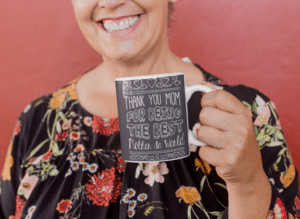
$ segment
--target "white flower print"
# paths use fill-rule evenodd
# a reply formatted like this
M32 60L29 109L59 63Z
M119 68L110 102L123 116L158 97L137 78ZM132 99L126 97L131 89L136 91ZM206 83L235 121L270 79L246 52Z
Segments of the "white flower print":
M31 214L31 216L36 209L36 206L31 206L28 210L28 212L27 210L28 214Z
M69 160L71 162L75 160L76 158L76 154L75 156L73 152L72 152L68 155L67 160Z
M23 111L23 113L27 113L30 109L32 105L30 104L28 105L27 105Z
M91 164L90 164L88 168L90 169L88 170L92 173L95 173L97 171L98 167L99 166L95 163Z
M128 188L126 193L128 194L129 198L133 197L134 195L135 197L136 191L132 188Z
M130 199L129 194L125 194L122 199L123 202L127 204L127 202L128 204L130 200L128 199Z
M79 162L74 161L74 162L71 163L71 167L73 171L77 171L79 168Z
M133 218L134 214L135 216L135 212L134 208L129 207L128 210L128 216L129 218Z
M29 215L26 215L25 219L31 219L32 215L31 214L27 214Z
M141 193L143 194L140 194L137 198L138 201L142 202L146 200L147 200L148 196L146 193Z
M82 164L82 171L90 170L88 169L90 168L88 163L85 162L80 164Z
M86 163L85 160L85 158L81 158L79 161L80 164L82 165Z
M275 182L274 178L269 178L269 180L274 186L275 184Z
M83 152L79 153L77 157L79 159L77 160L82 160L80 159L85 158L85 156Z
M135 200L130 200L128 204L130 206L128 207L135 208L137 204L137 201Z
M67 173L65 174L65 178L66 177L72 174L72 170L70 169L68 169Z

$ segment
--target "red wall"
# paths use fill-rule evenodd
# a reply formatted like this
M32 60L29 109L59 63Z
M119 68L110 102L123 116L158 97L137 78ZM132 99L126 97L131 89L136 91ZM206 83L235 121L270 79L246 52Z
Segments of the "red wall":
M276 104L284 131L288 141L296 167L300 170L300 153L298 145L300 118L300 60L300 0L254 0L248 1L224 0L216 2L209 0L177 0L176 9L173 16L175 21L170 30L170 39L171 49L181 57L189 56L193 61L199 64L212 73L222 78L231 84L243 84L257 88L269 96ZM0 8L0 62L1 66L0 95L0 168L2 168L6 151L18 116L28 103L42 95L49 93L62 86L101 61L101 57L87 44L78 27L74 16L71 1L26 1L17 0L4 2Z

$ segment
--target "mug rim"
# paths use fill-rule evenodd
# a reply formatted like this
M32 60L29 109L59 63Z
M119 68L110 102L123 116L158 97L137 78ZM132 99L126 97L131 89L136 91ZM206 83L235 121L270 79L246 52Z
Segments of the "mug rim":
M149 78L157 77L155 78L160 77L176 76L179 75L186 75L182 72L177 72L175 73L168 73L158 74L150 75L136 76L124 77L120 78L116 78L115 81L119 81L132 80L145 79L151 77Z

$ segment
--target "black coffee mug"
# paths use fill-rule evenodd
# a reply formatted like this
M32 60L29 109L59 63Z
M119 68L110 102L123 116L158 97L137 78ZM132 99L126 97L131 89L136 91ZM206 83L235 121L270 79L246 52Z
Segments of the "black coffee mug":
M185 86L185 78L184 73L171 73L163 74L142 76L118 78L116 80L116 85L120 132L121 139L122 157L126 162L160 162L181 159L190 155L190 144L200 146L206 145L196 138L188 127L187 103L193 93L197 91L206 92L212 91L212 89L203 85L194 85L189 87Z

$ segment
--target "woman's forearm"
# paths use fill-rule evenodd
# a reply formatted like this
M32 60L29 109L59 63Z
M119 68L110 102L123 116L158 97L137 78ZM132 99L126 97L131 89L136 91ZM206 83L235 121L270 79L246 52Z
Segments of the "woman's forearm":
M232 184L227 184L228 193L229 197L229 219L265 219L267 218L270 205L271 201L272 191L271 185L265 173L261 173L257 178L252 180L252 181L242 185L238 183Z

